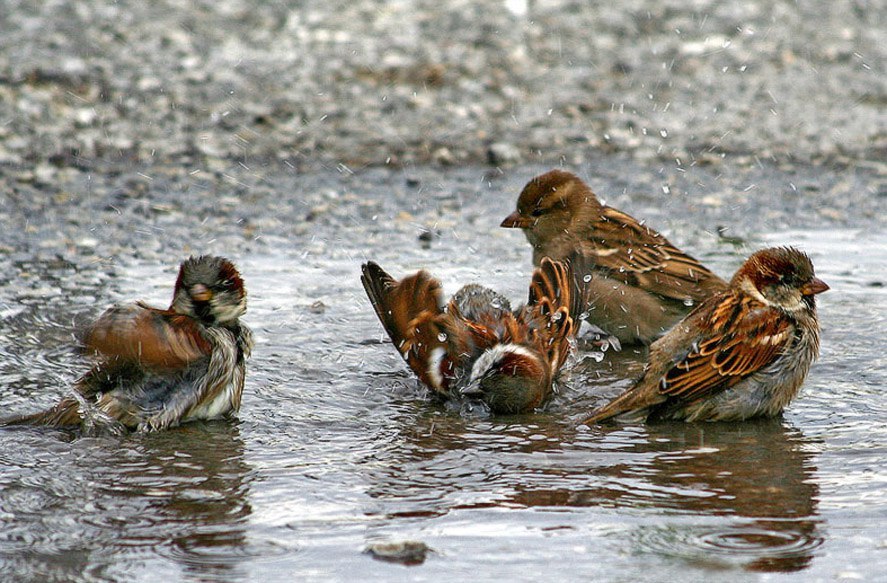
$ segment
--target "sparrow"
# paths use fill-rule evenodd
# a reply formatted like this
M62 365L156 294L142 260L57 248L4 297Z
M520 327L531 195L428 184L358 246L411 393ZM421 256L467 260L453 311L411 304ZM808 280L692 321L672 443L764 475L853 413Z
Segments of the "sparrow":
M517 209L502 221L501 228L521 228L533 248L533 263L538 266L544 257L561 260L577 252L587 256L590 272L581 275L592 275L584 308L589 313L587 321L618 339L621 344L649 344L680 320L691 308L712 294L724 290L728 284L697 261L671 244L664 236L627 214L602 204L588 186L575 174L555 169L531 179L519 195Z
M243 281L235 266L225 258L205 255L190 258L181 264L170 307L164 311L141 302L114 306L103 313L83 334L83 345L95 358L94 366L74 384L72 395L46 411L6 421L5 424L24 424L63 427L83 426L97 417L109 425L142 431L162 430L190 420L217 418L239 410L245 375L245 361L250 355L253 345L252 332L238 320L246 312L246 292Z
M819 328L814 297L830 287L815 276L812 263L805 253L790 247L776 247L758 251L751 255L734 275L728 289L707 299L671 330L651 345L647 364L641 377L630 389L593 413L583 423L598 423L621 415L648 420L731 421L778 416L796 395L819 351Z
M572 351L572 339L578 327L574 315L581 309L580 292L567 263L544 259L532 275L527 304L513 311L508 299L495 291L477 284L464 285L444 306L441 284L424 269L397 282L373 261L363 265L361 280L376 313L395 346L420 381L445 398L481 400L494 413L517 413L530 411L544 404L553 391L553 382Z

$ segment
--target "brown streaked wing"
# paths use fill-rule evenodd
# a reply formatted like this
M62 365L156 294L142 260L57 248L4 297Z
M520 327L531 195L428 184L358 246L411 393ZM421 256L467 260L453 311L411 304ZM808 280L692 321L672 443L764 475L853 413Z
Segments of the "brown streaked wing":
M440 283L427 272L422 270L399 281L395 280L373 261L362 265L361 281L379 319L398 351L422 383L439 391L447 390L429 374L428 368L433 351L437 348L446 348L447 344L440 337L445 317L441 310L442 296Z
M108 360L133 362L150 369L173 369L183 367L211 353L211 346L201 333L201 325L192 318L169 311L158 310L140 303L108 309L87 331L84 342L87 348Z
M403 344L412 334L411 323L426 311L432 317L441 314L442 296L440 283L427 272L422 270L399 281L395 280L373 261L362 265L361 281L380 321L395 345L400 351Z
M771 363L781 352L792 338L793 328L789 319L773 308L761 307L749 310L747 303L752 300L729 294L715 309L705 328L704 335L687 356L673 365L660 379L659 390L662 395L684 401L691 401L726 389Z
M725 289L727 284L711 272L697 260L677 248L659 233L640 224L631 216L609 207L604 207L602 220L585 244L585 248L593 255L597 265L612 271L613 277L630 283L636 279L636 285L662 296L680 300L691 299L699 301L710 295L711 291Z
M579 329L577 318L583 299L582 292L569 264L547 258L542 259L539 267L534 271L529 292L528 303L523 313L523 318L528 322L536 349L545 354L554 372L562 365L571 349L569 340Z

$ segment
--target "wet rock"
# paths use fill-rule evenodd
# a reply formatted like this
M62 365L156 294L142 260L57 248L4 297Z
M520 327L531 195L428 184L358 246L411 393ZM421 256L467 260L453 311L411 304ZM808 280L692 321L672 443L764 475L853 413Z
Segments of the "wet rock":
M491 145L487 150L487 161L494 166L509 166L521 162L521 154L515 145L504 142L498 142Z
M413 566L423 564L429 552L434 552L425 543L418 541L402 541L400 542L388 542L370 543L366 548L364 552L370 555L377 560L397 563L408 566Z
M456 159L452 152L448 148L442 147L434 151L433 156L433 160L437 163L444 166L450 166L456 163Z
M425 249L431 249L431 244L435 238L435 233L431 230L424 230L419 234L418 239L422 248Z

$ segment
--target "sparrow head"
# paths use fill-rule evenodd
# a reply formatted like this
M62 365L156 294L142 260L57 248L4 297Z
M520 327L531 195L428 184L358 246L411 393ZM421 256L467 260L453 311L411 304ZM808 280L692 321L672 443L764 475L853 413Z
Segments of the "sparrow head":
M486 351L474 362L468 385L461 389L462 395L479 397L489 405L492 411L499 413L515 413L528 410L541 404L549 381L547 368L541 357L525 347L514 344L498 344Z
M572 222L588 213L599 213L601 205L592 191L578 176L566 171L555 169L535 177L526 184L519 196L516 210L502 221L501 228L522 228L528 240L535 246L540 242L549 241L569 231Z
M225 325L233 323L246 312L246 292L243 281L234 265L227 259L216 256L203 255L199 257L191 257L181 264L175 287L173 300L170 309L178 313L189 315L197 318L209 325Z
M751 255L733 277L731 287L742 289L766 304L788 312L813 309L815 305L815 295L828 290L829 286L815 276L812 262L806 254L792 247L775 247L757 251Z

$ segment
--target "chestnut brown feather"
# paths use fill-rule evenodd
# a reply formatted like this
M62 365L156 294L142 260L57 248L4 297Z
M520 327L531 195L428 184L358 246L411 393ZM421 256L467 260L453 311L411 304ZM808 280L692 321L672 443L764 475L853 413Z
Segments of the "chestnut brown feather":
M512 312L507 299L489 289L473 284L465 286L442 308L440 283L422 270L397 282L372 261L362 267L361 281L379 319L406 362L422 382L442 395L459 398L464 395L480 395L494 412L522 412L538 406L551 394L551 382L564 363L571 348L570 340L576 329L570 309L580 305L575 296L576 284L569 267L559 262L547 260L534 273L526 306Z
M80 426L96 417L108 423L132 429L155 430L167 428L192 419L210 419L237 411L240 406L245 374L245 360L249 357L253 344L251 331L238 320L246 309L244 284L232 263L222 257L203 256L189 259L181 264L170 309L162 310L140 303L113 307L105 312L84 334L84 344L96 360L95 365L74 384L74 397L65 398L50 410L9 420L4 424L29 424L61 427Z
M804 299L802 290L812 282L819 282L811 288L817 293L829 288L813 275L812 265L806 255L794 249L777 248L758 251L747 260L731 281L730 289L709 298L651 347L645 372L633 387L593 413L583 423L596 423L627 413L639 413L642 417L699 420L739 420L757 416L772 416L780 413L795 395L818 352L819 328L812 298Z

